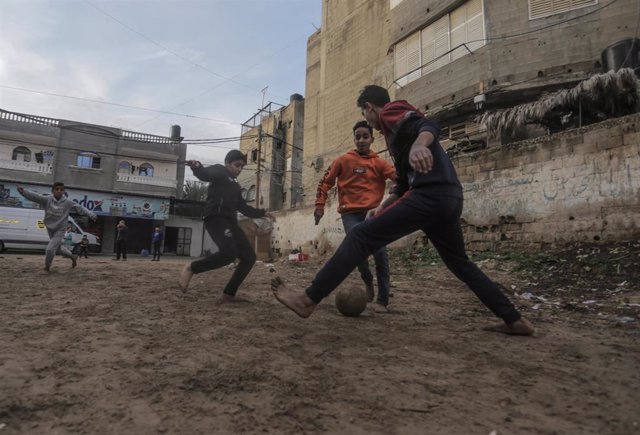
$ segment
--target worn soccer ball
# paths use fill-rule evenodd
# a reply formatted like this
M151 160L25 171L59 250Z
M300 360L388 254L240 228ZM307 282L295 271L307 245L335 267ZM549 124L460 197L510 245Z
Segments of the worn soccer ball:
M344 287L339 290L335 297L335 304L339 312L345 316L350 317L355 317L360 315L365 310L367 303L367 298L364 290L356 287L348 288Z

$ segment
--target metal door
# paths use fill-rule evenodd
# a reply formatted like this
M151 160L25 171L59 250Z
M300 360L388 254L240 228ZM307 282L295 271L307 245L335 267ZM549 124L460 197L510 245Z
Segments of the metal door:
M190 256L191 246L192 228L180 227L178 230L178 234L176 251L176 255Z

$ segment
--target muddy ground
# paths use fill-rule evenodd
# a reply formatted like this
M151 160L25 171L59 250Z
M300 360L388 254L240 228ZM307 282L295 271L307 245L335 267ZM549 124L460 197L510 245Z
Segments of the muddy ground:
M270 266L258 262L240 291L251 302L227 307L214 304L232 270L228 268L196 276L187 295L178 292L175 279L185 259L163 257L161 263L133 256L126 262L116 262L105 256L89 257L72 270L69 261L57 256L51 274L42 272L42 255L0 254L0 434L229 434L233 433L448 434L640 434L640 289L633 279L640 258L634 247L627 247L624 266L597 275L584 268L575 252L559 260L526 261L512 256L477 258L484 271L501 283L522 311L539 329L533 338L501 336L481 330L496 320L438 261L415 253L394 254L392 313L344 318L328 298L311 318L303 321L277 303L269 292ZM276 273L301 288L307 284L323 259L303 263L274 262ZM344 285L362 286L354 273Z

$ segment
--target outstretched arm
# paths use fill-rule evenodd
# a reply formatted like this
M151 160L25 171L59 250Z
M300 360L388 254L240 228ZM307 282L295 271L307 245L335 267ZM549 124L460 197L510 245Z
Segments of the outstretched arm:
M204 167L199 161L193 160L188 160L185 164L191 168L194 174L199 180L208 182L212 182L216 179L220 177L225 177L228 175L225 170L223 166L219 165Z
M73 207L74 211L78 214L84 215L89 217L92 221L96 221L97 219L97 215L91 211L84 207L76 203Z
M24 197L29 200L37 203L44 206L46 204L48 196L43 195L30 191L26 189L21 186L17 186L17 191Z

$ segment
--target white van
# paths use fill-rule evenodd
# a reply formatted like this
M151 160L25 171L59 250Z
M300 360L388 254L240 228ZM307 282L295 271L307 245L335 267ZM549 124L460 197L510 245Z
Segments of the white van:
M0 206L0 253L7 249L33 249L44 250L49 242L49 236L43 221L44 217L44 210L24 208ZM87 235L89 242L89 252L100 252L100 242L99 238L92 234L85 232L75 221L72 217L69 217L69 226L71 226L73 231L72 235L73 249L74 254L78 252L83 235Z

